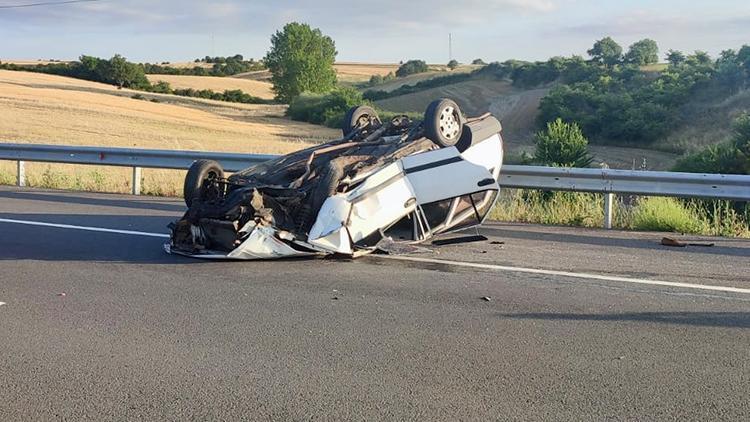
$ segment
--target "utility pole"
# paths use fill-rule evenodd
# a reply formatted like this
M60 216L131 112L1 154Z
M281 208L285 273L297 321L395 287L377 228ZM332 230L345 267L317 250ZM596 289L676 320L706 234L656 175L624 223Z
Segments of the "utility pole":
M452 54L452 33L449 32L449 62L453 59Z

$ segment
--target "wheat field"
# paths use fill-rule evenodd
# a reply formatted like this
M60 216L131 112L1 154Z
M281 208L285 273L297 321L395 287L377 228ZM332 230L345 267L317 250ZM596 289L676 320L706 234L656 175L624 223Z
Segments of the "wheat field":
M283 117L285 106L237 104L159 94L141 93L97 83L51 75L0 70L0 142L8 142L98 146L283 154L340 136L340 131L290 120ZM129 191L129 170L86 166L30 163L27 168L27 176L32 186L61 187L88 183L89 178L96 179L103 188L98 190ZM177 194L182 180L179 173L163 170L144 170L144 187L147 192ZM0 180L14 179L15 163L0 162ZM146 100L130 98L136 94L142 95ZM67 182L57 186L55 180Z

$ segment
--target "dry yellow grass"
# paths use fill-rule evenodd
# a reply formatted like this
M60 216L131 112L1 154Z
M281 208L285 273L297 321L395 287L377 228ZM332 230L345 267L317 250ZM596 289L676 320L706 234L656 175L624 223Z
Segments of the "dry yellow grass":
M159 81L163 81L167 82L174 88L186 89L191 88L198 90L207 89L218 92L222 92L226 90L240 90L250 95L264 99L272 99L274 96L271 83L262 81L248 79L228 77L198 76L172 75L147 75L150 82L155 83Z
M318 126L292 121L283 117L285 106L235 104L165 95L140 93L146 97L158 99L160 103L129 98L138 91L122 90L102 84L51 75L0 70L0 142L12 142L147 148L283 154L339 136L338 131ZM92 167L38 164L30 166L27 173L32 183L42 177L41 173L68 175L72 182L77 174L88 174ZM172 181L160 180L174 172L154 170L146 173L145 187L152 191L159 191L162 185L179 186L179 177L170 176ZM117 187L116 191L127 190L129 183L127 169L99 170L108 177L102 184ZM7 162L0 164L0 172L12 175L14 163ZM163 192L176 193L170 188L163 188Z
M3 63L8 63L17 65L22 66L32 66L40 64L43 65L55 63L68 63L71 61L65 60L54 60L54 61L42 59L32 60L34 59L4 59L0 58Z
M174 63L170 62L166 64L156 63L162 66L166 66L179 69L191 69L196 67L200 67L206 69L212 69L214 64L212 63L198 62L194 62L175 62Z
M379 64L349 63L343 62L341 63L337 63L333 66L337 73L337 77L340 82L351 83L357 83L369 81L370 77L374 75L379 75L384 76L391 72L395 72L399 66L398 64Z

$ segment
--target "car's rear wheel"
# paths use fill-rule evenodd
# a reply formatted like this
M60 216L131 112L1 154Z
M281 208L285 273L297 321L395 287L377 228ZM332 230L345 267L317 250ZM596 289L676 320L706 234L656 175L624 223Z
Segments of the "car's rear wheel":
M438 99L429 104L425 112L423 124L424 132L424 136L443 147L448 147L456 145L461 137L463 129L464 119L458 106L455 102L449 99Z
M342 129L344 136L348 136L352 132L359 127L363 127L373 122L380 123L379 117L374 109L368 106L357 106L349 109L344 118Z
M216 180L224 178L224 172L221 166L218 162L211 160L196 160L190 167L187 173L184 183L184 201L189 208L196 198L200 198L205 180Z

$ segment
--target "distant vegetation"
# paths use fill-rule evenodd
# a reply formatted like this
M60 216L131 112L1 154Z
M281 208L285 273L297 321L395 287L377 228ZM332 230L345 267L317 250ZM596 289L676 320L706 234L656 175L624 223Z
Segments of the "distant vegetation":
M28 71L59 75L115 85L121 88L146 89L150 86L141 65L130 62L119 54L108 60L91 56L83 55L78 62L62 63L39 64L32 66L18 65L5 63L0 65L1 69Z
M375 86L394 80L396 77L393 72L389 72L388 74L384 75L372 75L368 83L363 87L371 87Z
M345 113L352 107L365 103L360 92L352 88L339 87L325 94L305 93L294 98L291 102L286 114L295 120L324 125L336 128L341 127Z
M264 70L266 67L262 61L256 61L253 59L245 60L241 54L227 57L211 57L207 56L202 59L196 59L194 63L208 63L214 65L209 69L202 66L195 66L191 68L177 68L166 65L152 64L147 63L143 65L145 73L150 74L184 75L195 76L230 76L247 72Z
M707 173L744 174L750 174L750 116L746 112L736 120L733 126L733 136L729 140L684 157L677 163L673 170L686 172Z
M365 99L372 101L380 100L408 94L440 86L449 85L465 81L471 79L473 75L470 73L454 73L420 81L413 85L404 85L392 91L372 90L368 90L363 94Z
M177 89L172 89L169 83L160 81L155 84L151 84L146 77L144 65L130 62L118 54L107 60L91 56L82 55L77 62L63 63L40 64L33 66L25 66L10 64L0 64L0 69L28 71L58 75L115 85L121 88L126 88L164 94L170 94L232 102L258 104L268 103L268 101L245 93L240 90L226 90L222 92L215 92L211 90Z
M414 74L422 73L427 72L429 68L426 62L422 60L409 60L401 65L397 70L395 74L398 77L405 77Z

